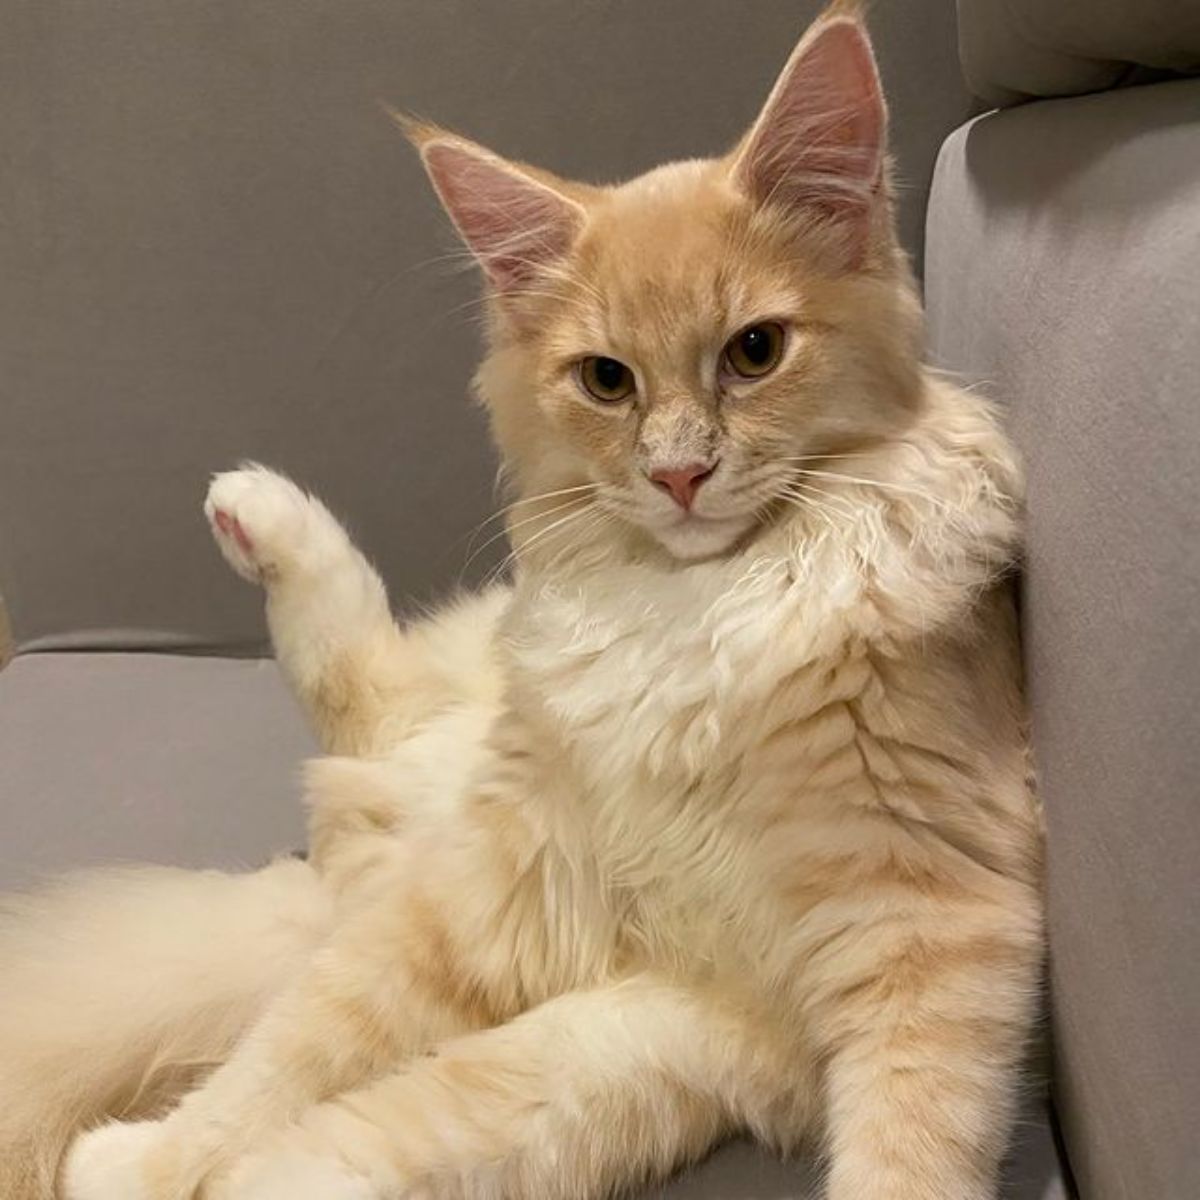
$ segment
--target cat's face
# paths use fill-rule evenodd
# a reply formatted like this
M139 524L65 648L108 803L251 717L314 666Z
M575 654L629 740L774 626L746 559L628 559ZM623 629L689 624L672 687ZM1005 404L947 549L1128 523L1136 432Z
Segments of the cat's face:
M479 378L501 449L522 493L559 492L563 511L591 502L685 561L718 555L743 542L775 509L796 502L801 466L892 435L909 420L916 381L917 310L895 244L883 173L883 109L868 43L858 22L842 16L819 22L799 46L759 120L736 150L724 159L668 165L617 188L590 188L515 166L453 136L421 129L416 135L439 193L486 272L493 295L492 352Z

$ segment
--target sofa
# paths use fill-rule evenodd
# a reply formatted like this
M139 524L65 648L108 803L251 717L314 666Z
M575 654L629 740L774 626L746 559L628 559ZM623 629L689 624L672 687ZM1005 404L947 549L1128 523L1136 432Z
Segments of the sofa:
M499 559L490 537L495 467L468 383L478 352L477 291L411 153L380 110L379 100L433 117L504 151L579 176L608 179L732 143L818 4L805 0L735 5L725 0L511 0L503 5L457 0L273 0L238 7L191 0L3 1L5 217L0 226L0 625L0 714L0 888L24 887L49 871L126 859L246 869L304 843L297 768L315 746L267 654L259 596L232 576L211 546L199 508L208 473L250 457L284 468L325 497L380 566L402 613L478 581ZM931 357L1004 403L1030 466L1030 539L1022 599L1036 745L1050 828L1048 1066L1031 1065L1028 1105L1005 1170L1005 1200L1063 1200L1076 1184L1084 1200L1189 1200L1200 1195L1200 1154L1192 1146L1200 1098L1198 906L1200 586L1195 449L1200 431L1200 79L1200 28L1188 0L960 0L879 0L871 20L892 109L903 237L928 293ZM816 1171L736 1142L660 1192L674 1200L806 1200L820 1193Z
M1195 0L961 0L960 30L965 74L978 95L1001 106L953 132L940 151L928 208L925 280L932 359L978 383L1006 407L1029 472L1027 554L1023 583L1023 636L1038 769L1048 823L1049 1005L1054 1106L1070 1171L1084 1200L1187 1200L1200 1195L1200 871L1200 470L1200 77L1200 22Z

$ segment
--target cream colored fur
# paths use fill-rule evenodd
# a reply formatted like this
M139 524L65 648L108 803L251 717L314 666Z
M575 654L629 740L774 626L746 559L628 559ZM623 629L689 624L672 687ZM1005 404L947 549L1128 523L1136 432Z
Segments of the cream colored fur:
M581 1200L663 1174L741 1129L786 1152L808 1143L827 1158L829 1200L989 1200L1010 1123L1020 1061L1036 1006L1042 947L1039 810L1029 788L1012 605L1003 580L1017 553L1021 482L1011 451L986 405L919 366L920 315L891 227L875 69L858 19L843 4L802 41L758 124L727 159L670 166L620 188L591 189L514 165L440 131L414 129L436 186L492 280L492 349L479 380L517 500L508 515L515 579L404 630L392 622L381 582L325 508L286 479L254 465L215 478L206 506L219 545L237 571L263 584L277 656L331 755L310 766L313 867L290 864L244 881L147 876L71 887L41 918L8 924L0 961L20 982L0 1022L0 1058L22 1045L17 1068L0 1066L0 1143L18 1165L6 1197L48 1200L50 1170L70 1126L123 1112L153 1063L221 1062L168 1113L105 1125L77 1140L62 1172L62 1200L517 1200ZM789 331L778 366L754 381L729 376L720 349L741 327L770 318ZM636 370L637 394L619 407L584 397L572 367L586 353L616 356ZM719 463L685 514L645 474L700 455ZM198 889L196 909L169 901L178 887ZM245 894L239 915L204 896ZM784 204L771 174L791 169ZM286 873L296 895L268 893Z
M228 1054L252 1019L287 980L300 971L332 926L332 905L312 870L302 862L284 861L245 877L157 868L127 868L86 874L34 895L8 898L0 907L0 1195L6 1200L40 1200L51 1195L59 1160L71 1135L105 1117L157 1114Z

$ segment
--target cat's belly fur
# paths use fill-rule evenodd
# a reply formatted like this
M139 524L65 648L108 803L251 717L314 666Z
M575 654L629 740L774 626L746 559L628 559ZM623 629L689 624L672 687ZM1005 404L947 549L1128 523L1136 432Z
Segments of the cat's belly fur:
M786 993L797 1018L871 971L889 945L942 938L949 908L977 932L1002 919L1014 932L1024 928L1032 960L1040 938L1037 894L1039 823L1026 781L1012 625L1006 597L985 599L974 640L884 648L853 632L827 646L788 640L788 622L734 622L723 630L648 610L606 627L577 613L566 635L544 611L495 613L502 682L437 716L398 749L389 767L400 814L388 841L387 872L441 915L460 969L493 998L489 1019L500 1019L555 993L632 971L650 970L755 994L774 1009Z

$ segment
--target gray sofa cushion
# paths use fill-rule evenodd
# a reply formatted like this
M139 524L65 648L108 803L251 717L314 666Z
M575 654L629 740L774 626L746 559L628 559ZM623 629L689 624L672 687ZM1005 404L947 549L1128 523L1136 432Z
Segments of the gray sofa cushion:
M1049 826L1050 976L1059 1104L1071 1162L1086 1200L1187 1200L1200 1194L1196 1120L1200 1107L1200 887L1200 736L1200 466L1200 81L1182 81L1033 105L981 118L948 140L939 162L928 220L927 295L935 356L1003 398L1028 462L1030 515L1024 627L1037 752Z
M97 863L143 861L190 866L258 866L274 854L304 845L299 764L315 748L272 662L143 654L43 654L20 655L0 675L0 891L28 883L38 874Z
M455 584L465 560L465 535L493 507L493 468L480 417L467 403L467 383L477 356L477 286L410 150L376 104L380 98L440 119L514 154L599 180L640 171L660 159L723 150L750 120L797 37L823 0L763 0L748 15L727 0L509 0L501 5L468 0L266 0L252 4L0 0L5 90L0 122L6 193L0 241L0 581L20 645L61 646L70 634L90 645L233 645L259 639L259 600L234 582L208 543L198 509L207 474L250 455L292 471L346 514L398 593L424 599ZM953 0L906 0L874 14L883 72L894 102L907 244L919 258L925 193L937 147L972 105L957 68Z
M788 1164L741 1140L728 1144L705 1162L659 1189L653 1189L644 1200L822 1200L821 1173L810 1160ZM1005 1166L998 1200L1069 1200L1067 1187L1059 1168L1055 1146L1044 1109L1031 1094Z
M1104 89L1122 80L1134 65L1183 72L1200 70L1200 5L1194 0L958 0L960 47L964 73L976 94L1000 106L1033 96L1058 96Z

